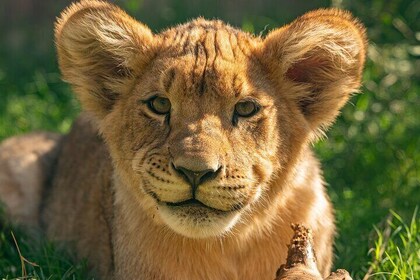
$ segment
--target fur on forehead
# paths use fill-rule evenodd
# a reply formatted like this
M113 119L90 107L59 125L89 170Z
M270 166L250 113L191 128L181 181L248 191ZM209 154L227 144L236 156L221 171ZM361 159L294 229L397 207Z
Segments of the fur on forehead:
M165 55L181 56L191 54L198 56L203 54L209 57L219 55L224 59L232 62L239 58L252 55L251 50L260 42L260 38L256 37L251 34L232 27L229 25L219 20L207 20L203 18L198 18L189 22L166 30L159 34L162 39L163 50Z

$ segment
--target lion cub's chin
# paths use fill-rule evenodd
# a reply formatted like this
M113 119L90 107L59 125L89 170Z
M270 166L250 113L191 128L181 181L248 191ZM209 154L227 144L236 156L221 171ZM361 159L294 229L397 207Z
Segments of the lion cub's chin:
M170 206L165 204L161 204L158 209L163 221L174 231L179 234L189 238L206 238L220 236L229 232L239 219L241 214L239 211L233 211L227 212L209 208L201 205Z

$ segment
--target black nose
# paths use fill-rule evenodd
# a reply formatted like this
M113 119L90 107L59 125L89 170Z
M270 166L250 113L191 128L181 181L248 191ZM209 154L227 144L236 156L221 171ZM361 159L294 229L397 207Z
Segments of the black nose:
M215 178L219 172L221 168L215 169L217 170L209 169L199 171L195 171L182 167L181 166L177 167L173 165L174 169L194 188L195 188L199 185L208 180Z

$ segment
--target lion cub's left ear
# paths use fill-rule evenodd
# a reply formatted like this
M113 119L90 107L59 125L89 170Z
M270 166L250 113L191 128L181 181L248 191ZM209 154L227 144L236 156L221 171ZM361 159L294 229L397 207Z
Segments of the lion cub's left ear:
M154 54L152 50L155 42L152 32L146 26L132 18L116 6L104 1L90 0L85 0L73 4L64 11L56 22L55 37L60 69L65 80L71 84L83 107L98 119L102 119L112 108L114 104L128 88L132 80L145 66L152 58Z
M279 93L295 102L307 120L312 129L318 129L322 127L326 127L332 123L342 107L348 99L351 93L357 91L360 85L365 58L366 39L364 27L347 12L335 9L323 9L307 13L288 25L271 32L264 41L261 51L261 59L268 69L278 87Z

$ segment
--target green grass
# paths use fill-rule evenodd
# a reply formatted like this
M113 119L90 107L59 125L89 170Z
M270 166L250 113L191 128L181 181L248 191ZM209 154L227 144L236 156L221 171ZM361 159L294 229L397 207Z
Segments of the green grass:
M0 216L0 279L29 279L50 280L59 279L63 280L88 279L86 262L75 262L73 256L68 252L45 240L35 232L29 233L13 226L5 219L3 213Z
M374 247L369 251L372 258L369 273L371 279L397 280L406 279L411 280L420 279L420 221L418 217L417 208L410 222L406 223L397 213L391 211L391 215L386 224L384 229L375 228L376 235Z
M420 201L420 152L420 128L419 124L420 116L418 108L420 87L415 73L415 62L409 58L407 45L392 45L380 46L371 44L364 79L363 94L355 96L345 108L334 127L327 133L328 138L315 146L323 165L329 193L336 209L336 215L339 234L335 245L337 257L336 266L346 268L354 272L355 278L361 278L365 274L370 257L367 253L370 235L373 227L386 219L389 209L393 209L408 219ZM407 63L407 72L403 72L395 66L401 63Z
M10 136L32 131L41 130L57 131L62 133L68 131L72 122L79 110L78 104L71 93L69 87L60 80L60 76L57 72L47 73L43 70L35 70L23 84L16 85L8 81L0 84L0 88L3 93L0 99L0 139Z

